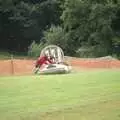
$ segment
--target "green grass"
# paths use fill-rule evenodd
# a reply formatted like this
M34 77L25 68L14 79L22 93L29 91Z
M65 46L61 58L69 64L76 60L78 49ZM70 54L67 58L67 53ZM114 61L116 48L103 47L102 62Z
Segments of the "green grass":
M4 52L0 51L0 59L10 59L11 58L11 54L10 56L9 52Z
M11 52L0 51L0 60L7 59L11 59L12 56L14 59L19 59L30 58L29 55L28 57L26 53L20 53L16 52L12 53L13 52L9 53ZM25 54L26 54L26 55L25 56Z
M76 73L69 74L65 75L58 75L38 76L22 76L4 77L0 77L0 120L120 120L120 70L100 70L98 71L93 71L89 72L83 71Z

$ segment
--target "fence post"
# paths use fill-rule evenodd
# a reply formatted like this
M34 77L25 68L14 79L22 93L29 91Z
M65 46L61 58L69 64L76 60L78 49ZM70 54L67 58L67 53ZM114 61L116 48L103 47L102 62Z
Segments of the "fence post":
M13 55L11 55L11 74L14 75L14 66L13 59Z

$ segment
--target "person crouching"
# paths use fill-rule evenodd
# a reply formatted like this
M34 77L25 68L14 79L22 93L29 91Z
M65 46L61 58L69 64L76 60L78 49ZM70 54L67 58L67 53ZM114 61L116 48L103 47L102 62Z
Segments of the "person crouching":
M42 56L38 57L38 58L35 64L35 70L36 68L35 73L39 72L38 71L43 65L54 64L53 57L51 55L50 58L46 55Z

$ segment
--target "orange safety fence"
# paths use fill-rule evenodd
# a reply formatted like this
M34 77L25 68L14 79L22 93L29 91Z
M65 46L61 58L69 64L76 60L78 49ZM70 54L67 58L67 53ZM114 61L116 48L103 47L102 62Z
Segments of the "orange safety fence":
M34 62L36 61L32 60L26 60L13 59L9 60L0 60L0 75L18 75L33 74L33 70L32 72L34 66ZM95 59L89 60L79 59L75 58L77 59L69 59L69 61L70 65L82 68L120 68L120 61L118 60L93 60Z

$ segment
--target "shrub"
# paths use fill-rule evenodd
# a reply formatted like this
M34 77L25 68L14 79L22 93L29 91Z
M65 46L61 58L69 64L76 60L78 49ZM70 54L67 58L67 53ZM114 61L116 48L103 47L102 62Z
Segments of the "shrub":
M41 51L44 47L46 45L42 43L38 44L34 42L36 41L33 41L31 45L29 47L28 52L28 56L32 57L36 57L40 56Z

